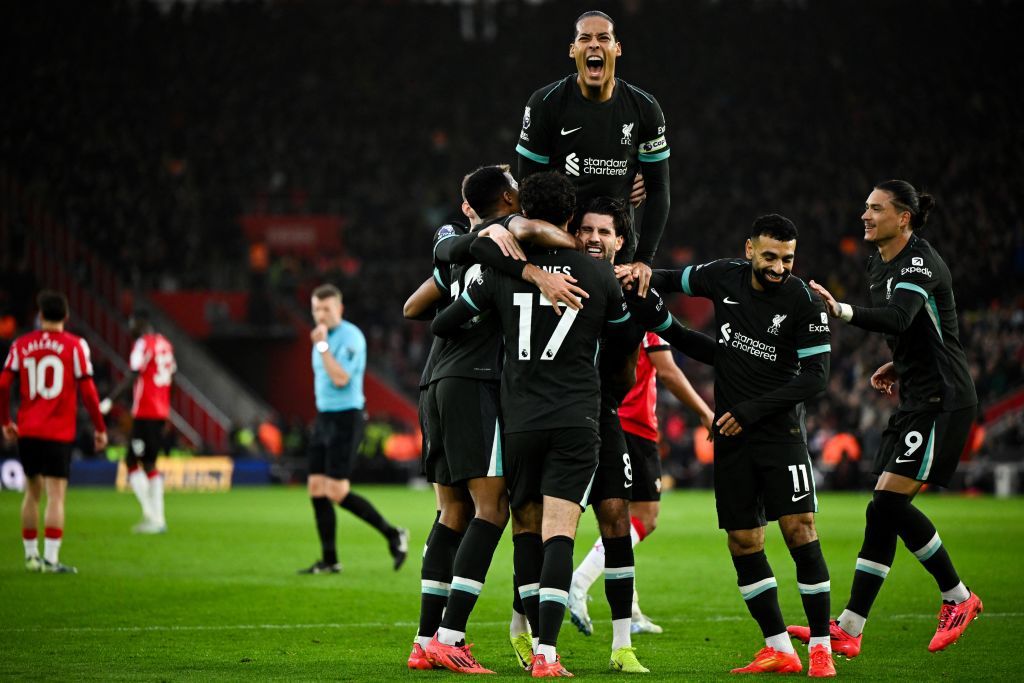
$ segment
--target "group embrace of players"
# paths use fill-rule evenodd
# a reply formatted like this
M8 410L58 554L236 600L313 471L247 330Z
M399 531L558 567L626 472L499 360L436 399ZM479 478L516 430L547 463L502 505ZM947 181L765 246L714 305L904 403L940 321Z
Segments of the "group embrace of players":
M407 665L414 669L446 668L461 673L491 673L471 653L465 633L501 535L512 518L514 595L509 637L519 663L535 677L571 677L557 653L557 637L567 609L582 632L591 632L585 591L602 571L612 619L612 670L647 673L631 643L631 631L658 631L635 605L633 545L652 529L660 490L651 356L667 344L715 369L715 412L691 392L685 401L710 426L715 442L715 496L720 527L726 531L741 595L766 639L753 661L733 673L790 673L804 669L790 638L809 644L809 676L835 676L832 653L857 656L867 615L894 558L898 537L936 579L943 601L931 651L954 643L983 608L980 599L963 585L932 523L911 502L923 484L948 485L972 422L977 400L960 343L949 271L933 248L914 233L924 225L933 200L902 180L879 183L867 198L863 219L866 240L879 249L868 265L872 306L861 308L838 302L822 286L792 276L798 234L793 222L778 214L759 216L747 234L744 259L724 259L673 271L651 269L669 209L668 145L664 117L654 97L614 76L621 49L610 16L589 11L578 18L570 54L577 72L535 92L526 107L519 139L517 181L506 165L483 166L464 177L461 206L471 225L445 224L433 236L434 274L406 302L406 317L431 319L435 337L421 383L420 414L424 437L424 469L437 494L437 515L422 557L420 626ZM838 619L830 621L830 579L813 520L818 503L806 439L803 403L827 388L830 354L830 316L885 335L894 356L871 377L872 387L887 394L900 382L901 403L885 432L875 468L880 477L871 502L849 603ZM767 521L777 520L793 559L808 626L785 626L777 598L777 584L763 548ZM717 340L687 329L671 316L661 295L676 292L713 301ZM571 562L577 525L586 505L593 505L602 537L574 576ZM633 206L646 192L642 220L633 228ZM641 406L619 416L620 405Z

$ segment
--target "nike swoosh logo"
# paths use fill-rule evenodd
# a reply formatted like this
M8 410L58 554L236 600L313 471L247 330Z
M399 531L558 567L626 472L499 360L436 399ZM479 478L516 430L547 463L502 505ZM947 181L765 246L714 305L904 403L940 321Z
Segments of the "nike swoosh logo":
M629 483L624 485L624 488L630 488L632 485L632 483Z
M792 502L797 502L810 495L810 493L806 493L798 496L794 494L792 497Z
M740 303L730 299L730 297L725 297L723 300L724 304L737 305Z
M563 127L561 130L561 135L563 136L568 135L572 133L582 129L582 126L566 131Z
M917 459L902 459L898 456L895 460L896 463L904 463L913 462Z

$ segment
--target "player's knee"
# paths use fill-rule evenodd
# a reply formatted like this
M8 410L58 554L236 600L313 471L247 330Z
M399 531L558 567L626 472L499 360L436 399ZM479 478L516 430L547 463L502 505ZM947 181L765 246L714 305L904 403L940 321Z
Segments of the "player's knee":
M780 518L780 527L788 548L793 548L800 547L817 539L816 529L813 516L810 513L805 515L793 515Z
M907 495L883 490L876 490L867 511L868 521L872 521L872 515L875 522L892 522L901 519L910 503L910 499Z
M738 556L752 554L763 550L764 546L764 536L763 529L754 529L750 530L734 530L728 532L728 545L730 552L733 556Z

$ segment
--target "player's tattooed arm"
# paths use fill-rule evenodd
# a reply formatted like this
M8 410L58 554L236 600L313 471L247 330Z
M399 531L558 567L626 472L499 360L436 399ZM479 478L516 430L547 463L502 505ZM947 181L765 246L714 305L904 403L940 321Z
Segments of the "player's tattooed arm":
M403 315L406 319L415 320L428 320L432 317L441 298L441 293L433 277L424 281L407 300L403 307Z
M525 261L526 257L520 245L516 235L509 229L504 226L498 224L494 224L474 233L478 238L488 238L499 246L504 256L520 261Z

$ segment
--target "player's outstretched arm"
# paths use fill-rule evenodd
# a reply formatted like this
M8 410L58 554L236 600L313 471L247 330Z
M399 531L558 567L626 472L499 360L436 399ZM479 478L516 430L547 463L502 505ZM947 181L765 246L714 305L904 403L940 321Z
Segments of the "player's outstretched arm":
M547 300L554 303L553 309L556 315L561 315L562 311L559 302L565 303L568 307L578 310L582 309L582 299L589 298L589 294L576 284L577 280L570 275L559 273L549 273L532 264L506 257L492 240L484 239L474 243L471 251L473 258L483 265L488 266L511 277L528 282L536 286Z
M648 357L655 370L658 380L682 403L697 414L702 425L711 432L714 419L714 413L694 388L679 366L675 362L670 351L663 348L658 350L648 350Z
M902 333L909 328L914 318L924 305L927 297L920 295L921 288L915 290L900 288L895 289L886 306L878 307L867 307L855 306L837 301L828 290L812 279L808 284L822 300L832 316L841 319L865 330L894 335Z
M113 403L117 401L120 396L137 380L139 372L133 371L125 374L121 380L114 388L100 403L100 409L102 414L107 415L112 407Z
M518 241L534 244L542 247L554 249L558 248L575 249L579 246L574 236L552 224L545 221L528 219L522 216L515 216L508 222L508 228Z
M472 259L469 252L471 246L478 234L474 233L466 233L468 234L452 236L437 242L434 248L433 256L435 262L454 263L471 263Z
M403 307L403 315L406 319L415 320L429 320L435 312L436 304L440 301L441 293L433 277L424 281L406 301Z
M674 348L689 357L702 363L713 366L716 347L715 339L703 333L687 328L673 316L671 324L657 334Z

